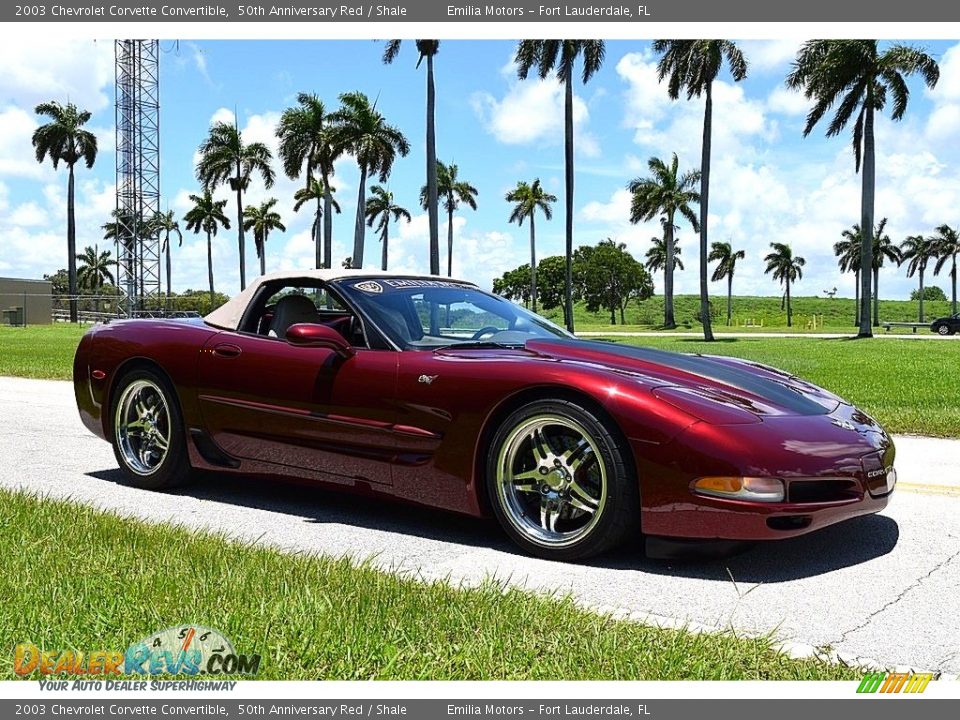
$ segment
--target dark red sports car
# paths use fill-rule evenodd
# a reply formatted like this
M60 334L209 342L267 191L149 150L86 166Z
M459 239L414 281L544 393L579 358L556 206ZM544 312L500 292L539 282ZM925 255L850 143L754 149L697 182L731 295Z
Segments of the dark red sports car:
M76 397L84 425L113 444L118 462L134 485L157 490L187 480L193 467L328 484L472 515L494 515L509 536L526 551L549 558L579 559L604 551L633 533L678 538L749 540L786 538L884 508L895 483L893 442L875 420L827 391L772 368L737 359L672 353L647 348L581 340L513 303L456 280L353 271L308 271L266 275L203 320L130 320L94 327L80 342L74 365Z

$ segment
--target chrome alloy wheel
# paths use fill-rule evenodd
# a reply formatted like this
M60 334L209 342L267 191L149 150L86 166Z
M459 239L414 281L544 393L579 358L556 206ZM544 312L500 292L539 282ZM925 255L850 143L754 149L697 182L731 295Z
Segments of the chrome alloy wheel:
M118 449L128 469L139 475L151 475L160 467L168 452L171 436L171 423L169 410L162 390L150 380L138 379L126 386L119 399L114 420L115 435Z
M596 442L582 425L568 417L551 414L540 414L525 420L511 431L500 448L497 463L496 487L499 501L510 524L534 543L545 547L560 548L572 545L590 533L599 519L607 500L607 481L606 470Z

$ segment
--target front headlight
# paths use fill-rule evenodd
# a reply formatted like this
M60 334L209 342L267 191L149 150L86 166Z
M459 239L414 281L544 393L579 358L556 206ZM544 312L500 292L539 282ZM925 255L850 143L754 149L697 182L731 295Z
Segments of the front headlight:
M698 494L707 496L738 500L768 502L783 502L785 495L785 487L783 481L777 478L749 477L711 477L698 478L693 484L693 491Z

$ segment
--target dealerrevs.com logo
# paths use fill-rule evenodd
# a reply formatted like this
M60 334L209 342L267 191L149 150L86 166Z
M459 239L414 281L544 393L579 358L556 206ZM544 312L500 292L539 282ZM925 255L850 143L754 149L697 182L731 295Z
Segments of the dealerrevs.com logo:
M65 649L48 651L28 642L17 644L14 653L14 670L17 675L26 677L36 674L43 676L91 676L95 677L142 676L257 675L262 656L237 653L229 639L216 630L197 625L183 625L165 629L131 644L125 652L101 650L91 651Z

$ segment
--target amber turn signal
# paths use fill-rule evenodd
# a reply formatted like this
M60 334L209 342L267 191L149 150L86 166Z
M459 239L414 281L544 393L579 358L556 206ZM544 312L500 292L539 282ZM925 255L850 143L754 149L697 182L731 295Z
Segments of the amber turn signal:
M715 497L750 501L771 502L783 502L785 495L783 482L777 478L747 477L719 477L711 476L697 479L693 484L693 489L697 494Z

